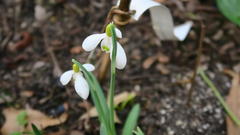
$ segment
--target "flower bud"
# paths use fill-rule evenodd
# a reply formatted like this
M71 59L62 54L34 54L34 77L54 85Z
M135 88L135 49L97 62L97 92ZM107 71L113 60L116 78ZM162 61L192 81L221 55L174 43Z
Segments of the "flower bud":
M72 68L75 73L79 72L79 66L77 64L73 64L72 67Z
M107 36L110 37L112 36L111 27L113 24L111 23L106 26L106 30L105 31Z

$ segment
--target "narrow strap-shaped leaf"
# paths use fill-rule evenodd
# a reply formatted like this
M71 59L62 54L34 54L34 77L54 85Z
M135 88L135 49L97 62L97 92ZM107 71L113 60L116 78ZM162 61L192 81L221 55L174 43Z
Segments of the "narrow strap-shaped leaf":
M108 135L107 132L106 128L103 123L102 125L101 123L100 131L100 135Z
M42 134L37 127L33 124L31 125L33 130L34 135L42 135Z
M139 115L140 109L140 105L138 104L136 104L131 110L124 125L123 132L122 130L122 135L133 135L133 131L136 126Z
M222 106L225 110L229 116L235 123L236 125L240 126L240 121L237 117L231 110L228 106L226 102L225 102L223 97L221 95L219 91L213 83L208 77L202 69L199 69L198 72L204 81L211 89L213 93L217 98L221 104Z

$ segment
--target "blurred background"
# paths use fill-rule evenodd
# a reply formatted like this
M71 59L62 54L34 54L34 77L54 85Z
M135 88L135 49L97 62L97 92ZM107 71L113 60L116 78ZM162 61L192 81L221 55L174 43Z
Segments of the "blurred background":
M236 72L240 72L240 37L240 29L221 14L214 1L200 0L157 0L168 7L171 11L176 25L191 19L194 24L186 40L182 42L174 41L160 41L152 29L150 17L147 11L138 22L132 22L125 27L121 28L124 38L120 41L126 51L128 59L127 67L122 71L117 72L117 94L124 91L135 92L137 95L132 102L139 102L141 106L139 125L147 135L227 135L227 128L224 111L209 88L204 83L200 77L196 78L191 106L186 105L188 93L191 84L187 83L194 71L200 32L200 21L206 26L203 42L203 53L201 57L201 64L219 89L222 95L227 96L231 87L231 78L222 72L225 68ZM84 101L76 94L72 85L64 87L59 83L59 77L61 73L72 68L72 57L85 64L89 52L84 52L81 46L82 42L88 35L101 32L104 25L107 14L116 1L98 0L9 0L0 0L0 126L4 135L6 130L12 130L11 126L5 127L7 118L16 117L16 111L11 108L20 109L31 108L38 112L44 113L44 117L51 117L41 124L45 124L44 133L54 135L97 135L99 130L98 120L94 118L81 119L80 117L92 106L91 99ZM119 119L123 121L132 105L131 101L127 106L117 112ZM97 50L92 59L93 64L99 63L100 54ZM102 84L104 89L108 89L108 74ZM49 121L55 120L59 121L51 125ZM36 10L40 4L42 9Z

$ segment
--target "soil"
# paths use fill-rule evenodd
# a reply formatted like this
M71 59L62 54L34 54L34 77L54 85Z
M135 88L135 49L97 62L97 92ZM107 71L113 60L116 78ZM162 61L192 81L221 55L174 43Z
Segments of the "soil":
M163 3L170 8L174 18L175 24L179 24L187 20L193 20L194 24L192 29L186 40L182 42L174 41L160 41L153 31L148 13L145 13L143 17L137 22L132 22L122 29L124 38L121 41L127 54L128 60L127 67L123 70L117 72L117 84L116 92L120 93L123 91L137 91L137 96L134 102L141 104L141 112L138 126L142 128L146 135L226 135L226 124L225 120L226 114L218 101L206 84L202 81L200 77L197 77L192 98L191 107L186 104L191 83L178 83L178 82L189 79L194 71L200 27L199 21L202 21L206 27L206 33L203 43L203 52L201 64L219 89L222 95L226 96L231 86L231 78L222 72L225 68L240 71L240 50L239 46L240 42L240 28L228 21L218 10L215 3L203 0L182 1L168 0ZM75 58L84 63L89 53L83 51L80 47L84 38L91 34L100 32L104 24L106 16L114 2L108 2L105 0L62 0L44 1L44 6L50 14L50 17L46 23L40 25L35 23L34 10L37 1L29 0L22 1L8 0L2 0L0 4L0 98L0 114L4 108L10 107L21 108L30 107L44 112L49 115L54 117L60 115L65 110L59 109L64 105L68 105L67 113L69 114L69 119L64 123L60 125L48 128L44 131L48 133L64 130L66 134L81 133L87 135L97 135L99 130L99 125L97 119L92 119L86 122L78 118L87 110L80 105L83 101L75 92L72 86L63 87L59 82L59 72L55 62L59 63L59 68L63 71L71 69L71 59ZM170 59L165 63L156 62L147 69L143 68L143 62L148 58L159 53L161 53ZM22 40L24 32L29 34L29 39L25 46L15 49L10 49ZM122 121L126 118L127 113L133 104L129 104L124 110L117 112ZM97 63L99 59L99 51L97 51L92 63ZM3 115L0 115L0 125L3 125L5 120ZM107 90L108 85L108 81L104 81L102 87ZM49 50L51 49L56 58L54 61ZM118 129L121 129L122 125L118 124ZM26 93L33 93L28 97ZM90 97L87 101L91 102ZM163 72L164 69L169 72Z

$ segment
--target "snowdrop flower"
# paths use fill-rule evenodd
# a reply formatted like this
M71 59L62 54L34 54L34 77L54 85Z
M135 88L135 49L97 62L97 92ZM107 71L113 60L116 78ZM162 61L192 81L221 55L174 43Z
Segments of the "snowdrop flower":
M83 72L82 74L81 70L77 64L73 64L72 69L72 70L67 71L62 74L60 78L60 83L61 81L62 85L67 85L70 81L72 78L74 81L74 86L77 93L81 98L86 99L88 98L89 94L89 86L87 82L83 76ZM96 68L91 64L83 64L83 67L86 68L87 71L92 71Z
M105 33L97 34L93 34L87 37L83 42L82 46L85 51L91 51L95 49L98 45L100 42L101 50L107 53L110 53L110 59L112 56L113 45L112 41L111 24L108 24L106 28ZM120 44L121 43L117 42L116 63L116 68L121 69L122 69L126 66L127 60L125 52L123 48ZM122 34L120 30L116 28L115 29L116 35L118 38L122 38Z
M190 30L193 24L193 22L192 21L188 21L183 24L176 26L175 26L173 21L173 17L170 11L167 7L160 3L155 0L131 0L130 7L129 7L131 11L136 11L135 14L133 14L131 18L137 21L138 20L140 19L144 12L148 10L150 11L150 15L152 22L152 26L158 37L162 40L178 40L183 41L186 37ZM118 0L117 6L118 5L120 4L120 0Z

